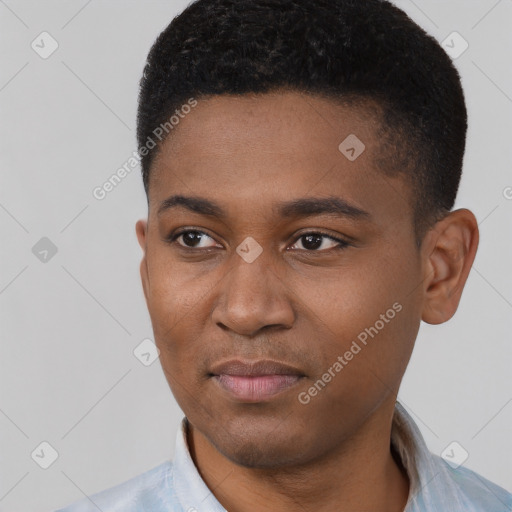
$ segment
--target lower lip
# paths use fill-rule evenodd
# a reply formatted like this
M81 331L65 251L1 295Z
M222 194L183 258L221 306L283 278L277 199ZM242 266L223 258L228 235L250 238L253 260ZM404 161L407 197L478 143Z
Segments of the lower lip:
M240 400L251 402L256 402L265 400L292 387L299 381L301 377L297 375L275 375L253 376L238 376L222 374L213 376L223 389L227 391L233 396Z

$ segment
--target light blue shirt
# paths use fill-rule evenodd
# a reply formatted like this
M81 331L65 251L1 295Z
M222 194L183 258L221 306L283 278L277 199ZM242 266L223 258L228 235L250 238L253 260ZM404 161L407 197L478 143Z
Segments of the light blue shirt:
M455 468L440 457L429 451L419 430L411 417L401 405L397 402L392 424L391 441L400 457L410 479L410 490L405 512L512 512L512 494L463 466ZM225 508L220 504L201 478L189 453L186 437L186 419L184 418L177 436L174 462L168 461L119 485L85 498L57 512L150 512L226 512Z

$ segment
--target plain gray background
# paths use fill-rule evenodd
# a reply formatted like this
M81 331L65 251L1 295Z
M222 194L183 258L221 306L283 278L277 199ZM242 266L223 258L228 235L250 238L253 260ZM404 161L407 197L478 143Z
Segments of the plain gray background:
M176 433L182 416L169 390L158 361L146 368L132 352L152 332L139 278L140 249L135 236L134 222L147 214L139 166L100 202L91 192L107 180L136 151L135 120L138 83L149 48L158 34L188 2L176 0L160 1L93 0L51 1L0 1L1 66L0 73L0 221L2 229L0 291L2 351L0 361L0 510L12 512L52 510L121 482L172 458ZM510 385L512 310L512 176L511 172L512 94L511 50L512 0L480 0L466 1L403 0L396 3L440 42L457 30L470 45L456 60L467 98L470 124L463 179L457 204L473 210L481 226L481 244L457 314L445 326L422 325L413 357L398 397L415 418L432 451L439 454L454 440L470 453L465 466L512 490L512 390ZM54 447L59 457L48 469L42 469L30 455L44 440ZM45 30L60 46L45 60L30 45ZM44 236L58 249L43 262L32 251Z

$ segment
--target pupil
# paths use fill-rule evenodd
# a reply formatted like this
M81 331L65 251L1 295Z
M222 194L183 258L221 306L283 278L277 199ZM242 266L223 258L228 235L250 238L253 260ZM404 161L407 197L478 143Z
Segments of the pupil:
M197 232L186 232L183 237L185 244L194 247L198 241L200 241L201 235ZM191 241L191 244L187 243Z
M311 250L316 249L321 246L321 244L323 236L319 235L306 235L302 237L306 242L303 241L303 246L307 249Z

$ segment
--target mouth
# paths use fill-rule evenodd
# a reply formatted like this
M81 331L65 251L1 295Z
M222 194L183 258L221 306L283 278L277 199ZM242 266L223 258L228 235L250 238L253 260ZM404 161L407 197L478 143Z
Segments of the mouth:
M210 376L230 397L243 402L259 402L267 400L295 386L306 375L295 367L271 360L263 360L248 362L237 360L231 360L216 366L212 369Z

